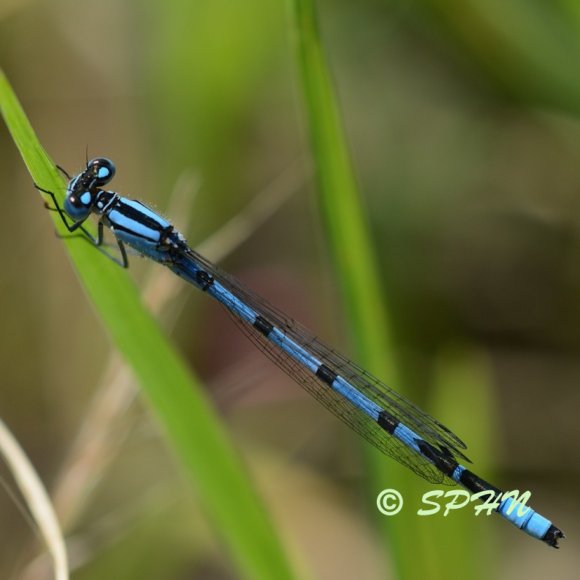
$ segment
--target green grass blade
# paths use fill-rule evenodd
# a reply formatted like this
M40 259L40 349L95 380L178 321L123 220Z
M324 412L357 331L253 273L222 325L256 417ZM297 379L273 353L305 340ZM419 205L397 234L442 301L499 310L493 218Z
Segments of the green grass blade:
M485 353L466 343L446 344L437 354L434 386L435 396L434 417L445 417L445 422L454 426L466 441L473 441L475 445L470 445L469 454L472 458L477 457L477 474L495 481L491 468L494 449L494 437L499 431L496 410L498 406L494 398L491 362ZM454 525L450 528L446 517L436 518L434 532L446 540L434 556L438 559L438 569L443 570L453 566L469 578L475 580L498 577L497 562L498 545L494 531L505 525L498 516L480 518L469 508L454 514ZM465 409L477 409L477 414L468 414ZM507 530L512 533L517 531Z
M354 331L357 350L378 372L388 368L395 369L394 361L384 361L391 351L387 318L368 232L351 166L349 153L344 137L340 116L329 73L321 47L313 6L311 0L293 0L298 57L308 130L315 162L315 173L318 184L318 194L325 226L347 308L350 323ZM377 319L383 324L376 324Z
M314 159L319 199L326 232L345 304L357 361L376 375L386 379L400 390L402 372L393 355L392 329L385 306L385 294L381 287L373 248L351 164L331 77L322 47L312 0L291 0L291 7L297 51L298 68L301 82L307 127ZM437 538L426 536L421 519L409 511L396 517L380 519L385 535L385 541L400 577L406 578L437 577L436 569L437 559L429 556L437 553ZM406 498L417 498L424 483L414 474L370 449L367 454L371 477L370 488L374 494L385 488L395 488L403 492Z
M87 294L114 342L134 371L183 466L195 482L198 493L213 522L227 542L238 568L244 577L285 579L294 577L276 533L260 500L217 415L179 356L172 348L156 323L142 306L139 296L127 273L87 244L78 240L64 239L65 243ZM34 181L46 189L63 193L63 181L39 142L4 74L0 70L0 110ZM60 233L67 234L57 214L53 212L57 229Z

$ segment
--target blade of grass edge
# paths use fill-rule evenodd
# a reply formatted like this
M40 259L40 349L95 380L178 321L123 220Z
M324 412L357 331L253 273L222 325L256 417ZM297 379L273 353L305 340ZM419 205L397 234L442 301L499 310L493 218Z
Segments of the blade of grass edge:
M291 23L295 40L297 64L307 127L315 166L317 193L325 230L340 286L358 363L380 377L387 377L392 384L401 385L402 370L393 355L392 332L369 233L352 169L331 77L321 44L313 0L290 0ZM433 561L416 555L431 553L435 539L428 539L431 550L421 550L422 542L426 540L420 532L418 518L408 514L403 517L379 519L399 577L404 578L434 577ZM418 496L416 475L388 460L377 451L365 445L365 454L370 474L369 492L377 493L385 487L403 490L405 494Z
M435 357L433 416L444 418L445 424L454 425L466 440L474 443L470 448L470 455L477 458L477 473L495 480L492 468L494 453L497 448L496 440L500 431L497 421L497 403L493 386L493 369L489 354L468 342L444 344ZM446 541L441 549L433 556L439 559L439 569L461 569L464 577L476 580L498 577L499 545L497 535L505 526L506 522L500 522L498 517L478 518L470 509L456 514L455 525L449 530L447 518L438 518L432 531L436 534L445 534ZM476 408L476 413L465 412Z
M217 529L226 542L241 573L248 578L290 578L294 577L278 536L256 491L218 416L180 357L170 345L158 326L142 305L136 289L125 272L89 245L78 240L64 239L65 244L90 300L117 347L134 371L181 462L195 483L196 490ZM0 111L34 181L45 188L57 192L63 191L63 183L52 162L40 144L7 79L0 68ZM58 233L67 234L56 212L52 212Z

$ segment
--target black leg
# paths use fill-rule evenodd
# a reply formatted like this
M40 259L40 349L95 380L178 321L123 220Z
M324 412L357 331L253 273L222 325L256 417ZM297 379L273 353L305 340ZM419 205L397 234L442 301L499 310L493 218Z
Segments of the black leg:
M66 176L69 181L71 180L71 177L65 169L58 165L56 165L57 169Z
M129 263L125 247L123 243L117 238L116 238L121 255L122 259L122 262L116 262L121 266L124 268L128 268L129 267Z
M98 245L90 235L75 234L71 236L65 235L66 236L56 234L60 239L75 238L84 241L88 243L106 257L119 266L123 268L128 268L129 264L128 259L124 245L120 240L116 240L122 257L120 259L106 250L106 248L110 246L104 244Z
M105 255L121 267L125 268L129 268L129 263L125 247L122 241L115 236L116 241L121 255L121 259L115 257L111 254L104 250L104 225L102 221L98 221L97 239L96 240L95 247Z
M73 232L80 228L83 231L85 231L82 225L83 221L72 223L74 224L69 224L66 213L62 209L59 205L54 193L39 186L35 182L34 187L40 191L50 196L54 204L54 207L50 207L46 201L45 204L45 208L51 211L57 211L69 232Z
M68 223L67 215L59 205L54 193L39 186L34 183L34 187L40 191L50 196L54 204L54 207L49 206L45 201L45 208L51 211L57 211L68 231L72 233L78 231L83 232L71 237L79 237L85 240L107 257L118 265L124 268L128 268L129 262L124 244L115 237L121 254L121 260L106 251L104 241L104 232L103 223L99 220L96 239L83 225L84 220L70 224ZM58 237L63 238L71 236L63 236L56 233Z

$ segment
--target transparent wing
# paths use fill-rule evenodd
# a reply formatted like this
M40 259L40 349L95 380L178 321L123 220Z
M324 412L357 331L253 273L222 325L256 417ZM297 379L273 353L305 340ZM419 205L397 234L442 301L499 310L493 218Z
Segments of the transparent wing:
M243 286L239 281L196 253L191 250L191 255L186 257L182 264L172 266L187 279L188 259L194 269L195 264L202 267L234 295L303 347L311 352L324 364L342 376L367 397L413 431L428 443L459 462L470 462L461 450L467 446L449 429L366 371L326 345L301 325ZM241 329L271 360L350 427L383 452L403 464L428 481L455 485L454 481L447 477L425 458L388 433L357 407L353 405L273 343L251 325L230 311L234 320Z

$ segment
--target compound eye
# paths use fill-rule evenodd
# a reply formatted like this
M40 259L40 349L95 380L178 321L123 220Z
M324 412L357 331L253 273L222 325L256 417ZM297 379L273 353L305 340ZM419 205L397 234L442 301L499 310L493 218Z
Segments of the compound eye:
M96 158L89 161L86 168L92 173L95 185L100 186L104 185L110 181L114 177L116 170L114 163L110 160L106 158Z
M65 212L75 221L81 221L87 218L91 211L93 203L93 196L90 191L78 192L80 193L73 192L68 194L65 200L64 207Z

